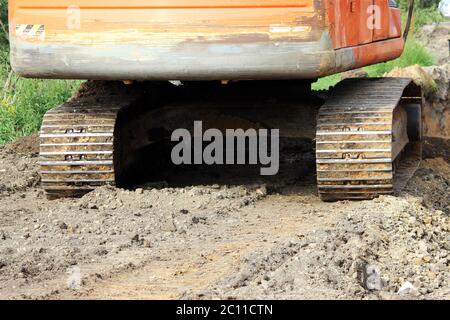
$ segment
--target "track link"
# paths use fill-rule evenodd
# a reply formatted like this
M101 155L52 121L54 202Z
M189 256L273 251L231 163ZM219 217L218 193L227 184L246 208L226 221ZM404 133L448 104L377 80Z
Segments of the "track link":
M415 111L420 120L421 96L420 89L413 84L410 79L397 78L368 79L347 79L338 84L332 92L330 97L320 110L318 120L316 140L317 178L320 197L325 201L373 199L378 196L392 194L403 187L415 171L420 163L420 141L421 137L420 126L410 124L403 129L408 132L409 139L403 144L395 135L398 118L396 116L403 108L408 115L408 121L414 118ZM401 154L406 157L400 159ZM398 168L394 163L399 163Z
M137 98L129 95L112 95L108 92L102 92L102 97L95 96L77 97L62 105L47 112L44 117L40 135L40 161L42 185L49 198L72 197L81 196L100 186L108 185L115 186L115 177L114 144L116 123L119 111L133 103Z

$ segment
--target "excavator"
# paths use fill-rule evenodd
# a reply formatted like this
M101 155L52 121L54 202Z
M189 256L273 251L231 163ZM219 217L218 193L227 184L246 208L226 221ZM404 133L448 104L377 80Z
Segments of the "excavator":
M89 80L73 98L45 114L40 133L41 184L50 198L79 196L105 185L124 187L136 168L137 159L145 154L161 161L171 161L159 142L169 139L171 132L201 118L206 128L278 128L281 136L288 138L305 137L314 142L318 192L323 201L362 200L392 194L401 189L416 170L421 160L422 120L422 91L408 78L346 78L327 92L313 92L310 85L320 78L396 59L403 53L414 7L411 0L406 26L402 28L401 12L395 0L46 0L9 0L9 20L12 69L21 76L33 78Z

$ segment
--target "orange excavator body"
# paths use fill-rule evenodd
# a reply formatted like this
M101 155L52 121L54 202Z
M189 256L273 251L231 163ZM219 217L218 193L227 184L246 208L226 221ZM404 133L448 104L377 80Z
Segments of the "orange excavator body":
M127 0L9 0L11 55L11 63L15 71L22 76L40 78L94 79L115 80L175 80L288 79L312 79L397 58L403 51L404 41L401 35L401 23L400 12L389 0Z

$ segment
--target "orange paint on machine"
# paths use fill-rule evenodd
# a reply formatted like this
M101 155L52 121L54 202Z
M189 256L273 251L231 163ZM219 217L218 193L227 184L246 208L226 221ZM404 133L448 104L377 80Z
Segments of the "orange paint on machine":
M128 0L10 0L9 4L10 12L10 28L13 68L23 76L48 78L121 79L139 80L166 79L170 78L215 80L232 79L257 79L314 78L396 58L402 53L401 23L399 10L391 0L179 0Z

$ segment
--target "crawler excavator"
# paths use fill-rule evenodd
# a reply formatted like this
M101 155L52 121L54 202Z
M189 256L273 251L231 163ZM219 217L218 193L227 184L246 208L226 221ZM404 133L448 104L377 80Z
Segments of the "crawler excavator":
M309 137L315 144L318 192L322 200L370 199L399 190L414 172L421 159L422 92L409 78L346 78L328 92L313 93L310 84L322 77L395 59L403 53L412 13L412 1L406 28L402 28L400 9L393 0L9 0L9 20L12 68L21 76L35 78L92 80L73 99L45 113L40 134L40 160L42 185L50 197L80 196L102 185L124 186L138 156L169 136L174 129L187 127L185 123L203 119L206 127L223 129L232 126L240 128L279 128L283 137ZM152 156L169 162L162 151L156 148Z

